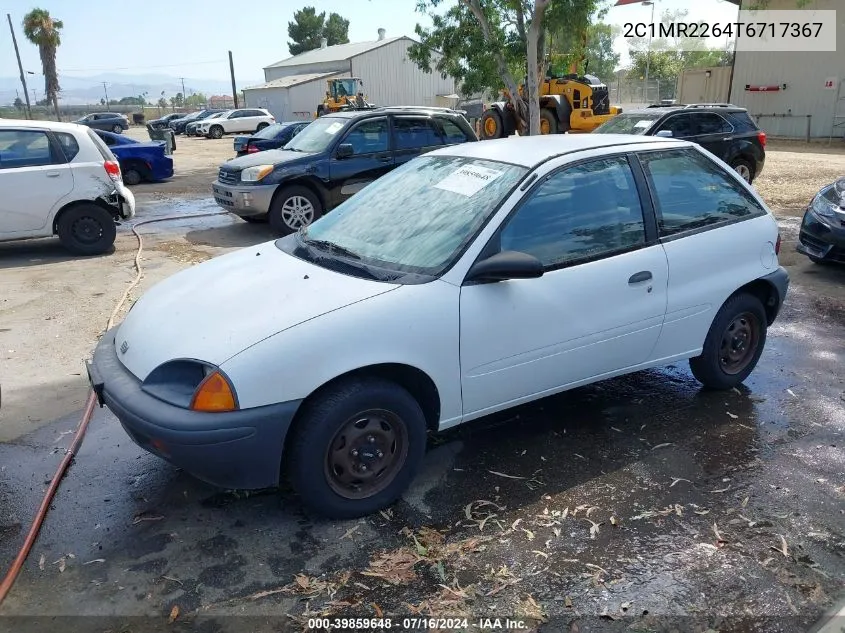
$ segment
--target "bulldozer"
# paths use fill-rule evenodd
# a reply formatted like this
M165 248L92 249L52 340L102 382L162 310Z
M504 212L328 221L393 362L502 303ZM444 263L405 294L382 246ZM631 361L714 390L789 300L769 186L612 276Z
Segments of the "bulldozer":
M590 132L614 116L622 112L620 107L609 105L609 88L594 75L572 73L559 76L547 75L540 85L540 130L542 134ZM510 136L519 130L521 126L507 90L502 91L504 100L490 104L483 113L480 126L482 139L492 139ZM520 97L527 102L527 90L524 83L518 89Z
M355 77L351 78L336 78L327 80L327 88L325 100L317 106L316 116L319 117L328 113L349 110L373 109L375 106L367 101L363 93L363 83L360 78Z

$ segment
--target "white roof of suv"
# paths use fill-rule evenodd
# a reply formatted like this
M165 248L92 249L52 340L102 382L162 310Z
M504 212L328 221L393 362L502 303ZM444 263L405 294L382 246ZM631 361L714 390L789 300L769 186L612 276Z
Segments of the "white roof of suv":
M463 156L491 160L532 167L555 156L573 152L616 146L657 144L679 146L692 144L688 142L660 137L648 137L636 135L610 134L557 134L547 135L505 138L474 143L465 143L438 150L430 153L437 155Z

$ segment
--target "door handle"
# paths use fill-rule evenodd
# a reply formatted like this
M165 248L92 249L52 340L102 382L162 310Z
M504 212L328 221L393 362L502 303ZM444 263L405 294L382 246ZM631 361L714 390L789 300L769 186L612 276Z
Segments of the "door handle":
M652 280L652 275L651 271L641 271L631 276L628 281L630 285L641 283Z
M723 141L730 141L734 139L731 137L726 137L721 140Z
M389 162L393 158L390 156L377 156L376 158L379 162L383 162L384 163Z
M46 176L50 178L55 178L60 176L60 173L58 172L48 172L47 171Z

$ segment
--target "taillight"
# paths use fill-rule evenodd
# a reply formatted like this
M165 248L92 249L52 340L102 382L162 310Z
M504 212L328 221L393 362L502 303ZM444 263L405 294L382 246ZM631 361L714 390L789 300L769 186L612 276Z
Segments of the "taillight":
M765 149L767 138L767 134L763 131L758 131L758 139L763 149Z
M245 151L248 153L255 153L260 151L259 148L254 145L250 144L249 146L248 144Z
M108 161L108 160L104 162L104 166L105 170L111 179L116 182L122 179L120 167L118 162L114 161Z
M776 255L779 255L779 253L781 245L781 236L779 231L777 238L775 246L775 251Z

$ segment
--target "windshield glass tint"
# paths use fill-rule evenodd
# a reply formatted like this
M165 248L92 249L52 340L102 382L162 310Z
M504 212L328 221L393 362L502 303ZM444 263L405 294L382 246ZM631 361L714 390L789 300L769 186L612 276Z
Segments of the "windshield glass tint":
M642 135L649 129L660 116L659 114L641 114L633 113L631 114L623 114L615 116L608 121L597 128L593 133L630 134Z
M527 168L496 162L463 157L425 156L414 160L380 178L305 230L301 236L305 242L316 240L326 241L353 252L366 263L412 273L437 274L445 268L495 211L498 205L527 172Z
M275 139L278 134L287 127L290 127L287 125L277 123L270 125L253 135L253 138L262 139Z
M291 149L306 152L314 153L323 151L335 140L337 136L343 129L348 121L344 118L321 117L315 120L304 129L285 146L285 149Z

